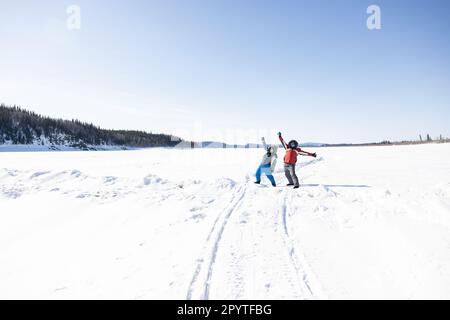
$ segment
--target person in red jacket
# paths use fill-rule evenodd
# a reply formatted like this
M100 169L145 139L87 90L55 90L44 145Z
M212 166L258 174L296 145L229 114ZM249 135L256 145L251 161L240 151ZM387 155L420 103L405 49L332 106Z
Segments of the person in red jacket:
M279 138L283 146L286 150L286 154L284 158L284 165L286 178L288 179L288 186L294 186L294 190L300 187L299 181L295 171L297 161L297 157L300 153L300 155L308 156L317 157L316 153L310 153L305 151L300 148L298 142L294 140L291 141L287 144L284 140L281 133L278 133Z

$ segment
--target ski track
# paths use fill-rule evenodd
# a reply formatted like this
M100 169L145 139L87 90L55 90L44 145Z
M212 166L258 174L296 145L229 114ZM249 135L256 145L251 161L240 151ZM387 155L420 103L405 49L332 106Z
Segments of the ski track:
M187 300L192 300L195 293L200 290L202 291L199 299L207 300L209 298L210 288L210 283L212 276L214 266L222 237L223 234L230 218L233 213L239 206L241 204L246 192L246 187L240 186L233 196L230 205L218 215L207 237L204 252L205 250L205 255L200 259L195 271L187 293ZM202 283L200 289L196 287L200 278L205 278ZM216 236L211 249L211 239ZM220 229L215 233L220 220Z
M293 194L286 193L280 207L280 213L283 232L283 240L291 262L296 274L299 285L306 300L307 299L314 299L323 298L323 294L321 288L313 286L313 283L317 284L318 282L307 266L305 258L301 253L301 248L296 247L289 231L288 223L288 197L290 206L289 211L292 210Z
M230 217L235 210L235 209L239 207L239 204L241 204L243 199L245 195L245 190L244 190L237 201L230 209L226 216L224 221L222 225L214 245L213 251L210 263L208 268L208 272L207 279L204 286L204 293L203 297L204 299L208 299L209 297L210 283L213 271L213 267L216 260L217 254L219 248L219 244L221 240L226 226L228 222Z
M301 299L313 299L323 296L314 276L310 271L301 252L301 248L296 248L295 243L291 237L288 225L288 198L290 194L289 211L293 207L292 190L281 191L281 204L276 203L278 209L270 210L271 214L264 217L264 221L260 221L261 217L257 217L253 224L257 223L260 228L267 224L269 234L276 238L280 238L279 249L275 254L281 254L279 264L280 275L291 287L292 292L286 294L289 298L295 297ZM218 215L207 237L203 257L199 260L188 289L187 296L188 301L196 298L206 300L211 297L211 287L213 283L214 266L222 246L225 255L234 252L233 248L244 250L239 242L243 241L242 232L250 232L241 230L241 236L233 239L223 240L227 225L231 228L241 228L238 223L229 222L235 212L238 217L239 210L246 201L251 201L251 197L246 198L248 187L248 181L246 186L240 186L233 196L229 206ZM233 284L231 288L233 298L242 294L245 280L241 275L252 263L255 255L264 260L269 253L263 250L249 254L245 252L238 252L237 255L241 257L237 260L233 256L231 265L220 271L232 274L227 277L227 285ZM257 242L268 237L265 232L250 244L255 251L258 246ZM314 165L324 159L320 158L308 162L303 166ZM257 192L265 192L268 188L256 188ZM274 279L269 277L268 281L277 281L282 279ZM252 227L251 223L245 225L247 229ZM284 263L283 252L287 255ZM277 260L276 256L268 259ZM260 268L267 268L263 263ZM261 282L253 285L262 286ZM273 242L279 242L275 238Z
M317 283L319 282L315 279L311 281L312 278L315 278L311 271L309 271L306 265L306 261L304 257L301 253L301 248L296 248L295 243L289 231L288 220L288 211L295 211L293 208L293 197L294 193L287 191L284 196L280 208L280 213L283 230L283 240L291 262L296 274L297 280L305 299L313 299L323 297L322 289L314 288L311 282ZM298 165L302 168L318 164L325 159L321 157ZM287 202L289 197L289 203ZM287 209L289 204L289 210Z

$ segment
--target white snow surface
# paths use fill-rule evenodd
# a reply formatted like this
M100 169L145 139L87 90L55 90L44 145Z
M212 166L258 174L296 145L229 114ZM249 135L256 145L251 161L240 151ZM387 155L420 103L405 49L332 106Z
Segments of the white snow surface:
M81 151L81 148L73 147L69 145L59 144L61 145L51 144L15 144L7 143L5 144L0 144L0 152L47 152L62 151L66 152L71 151ZM111 151L138 149L136 148L119 146L109 145L86 145L87 148L90 148L90 150Z
M254 174L263 151L255 149L205 149L191 150L153 149L129 151L0 153L0 299L355 299L450 299L450 144L416 146L329 148L309 149L318 152L318 159L302 157L297 168L303 186L297 190L287 188L281 163L274 174L280 187L272 188L264 176L262 186L253 185Z

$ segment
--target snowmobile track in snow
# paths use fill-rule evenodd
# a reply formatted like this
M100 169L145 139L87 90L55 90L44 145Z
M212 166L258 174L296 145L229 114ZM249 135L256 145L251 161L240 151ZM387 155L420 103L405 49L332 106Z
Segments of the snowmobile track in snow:
M313 288L311 281L312 275L307 272L306 267L303 256L297 252L295 247L294 242L289 232L288 224L287 219L288 213L288 209L287 201L288 195L286 195L283 200L280 211L282 227L283 229L283 240L289 255L292 265L295 270L297 276L297 280L305 299L313 299L318 297L320 291L323 291L318 288ZM290 202L292 202L292 193L291 196Z
M195 291L200 291L200 299L207 300L209 296L210 281L212 277L214 266L219 248L223 233L232 214L241 204L246 192L246 187L241 186L231 199L230 203L222 213L218 215L207 238L204 251L209 253L205 253L204 258L200 259L195 271L187 293L187 300L192 300L195 293ZM204 279L201 288L197 287L197 283L200 281L200 277ZM215 239L211 245L211 238ZM216 231L220 222L220 228Z

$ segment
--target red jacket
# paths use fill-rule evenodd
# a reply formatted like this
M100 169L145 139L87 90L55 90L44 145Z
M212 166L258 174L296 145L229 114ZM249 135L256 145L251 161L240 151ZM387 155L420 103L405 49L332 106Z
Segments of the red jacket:
M287 149L284 159L284 162L287 164L296 164L297 162L297 160L298 152L302 152L303 151L299 148L293 149L288 148L290 149Z
M280 135L280 140L283 146L286 150L286 154L284 158L284 163L287 164L291 164L295 165L297 162L297 158L299 153L303 155L314 156L316 156L313 154L305 151L300 148L294 148L296 149L289 148L284 140Z

